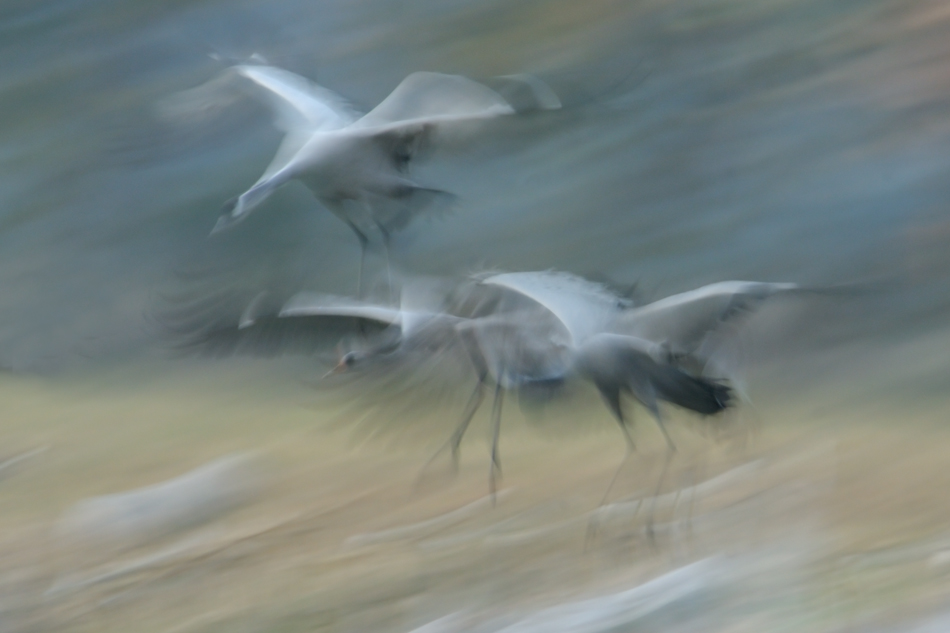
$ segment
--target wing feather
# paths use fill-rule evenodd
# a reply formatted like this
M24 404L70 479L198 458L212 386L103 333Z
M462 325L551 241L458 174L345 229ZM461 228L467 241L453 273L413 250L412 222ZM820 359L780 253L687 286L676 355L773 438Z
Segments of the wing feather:
M359 115L341 96L298 75L276 67L261 65L241 65L233 67L236 72L252 81L265 90L269 103L275 115L275 123L279 129L289 133L302 130L317 131L325 131L343 128L357 119Z
M586 339L607 329L623 308L625 302L601 285L567 273L547 271L537 272L502 273L481 280L482 284L504 287L533 301L550 311L567 329L575 345L579 345Z
M696 352L707 336L729 323L734 323L743 317L753 314L766 299L778 293L801 290L797 284L735 281L728 281L711 284L697 289L671 296L635 309L628 310L619 317L613 329L618 332L658 342L666 342L676 351L689 354Z
M376 107L353 124L353 128L387 128L424 123L444 123L477 119L484 119L513 113L514 109L498 93L483 85L461 76L427 72L417 72L409 75Z
M350 298L311 292L300 292L293 296L281 309L278 314L279 318L314 316L326 316L349 317L370 320L386 325L400 325L402 321L402 314L399 309L373 304Z

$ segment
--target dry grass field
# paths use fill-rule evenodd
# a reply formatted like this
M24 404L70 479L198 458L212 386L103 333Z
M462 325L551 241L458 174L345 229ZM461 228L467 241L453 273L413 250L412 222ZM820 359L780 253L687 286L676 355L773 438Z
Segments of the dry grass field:
M664 460L663 441L651 424L638 424L639 450L624 467L605 507L597 506L623 454L623 443L608 415L594 399L583 399L548 413L549 432L525 422L516 405L508 407L502 442L503 487L493 506L487 495L486 411L463 445L461 471L453 477L447 456L436 460L420 477L420 469L455 421L417 424L430 431L369 437L346 430L366 414L261 363L123 368L82 377L38 378L6 376L0 390L5 407L4 454L11 459L0 482L0 631L192 632L233 631L410 631L437 620L426 631L530 629L532 614L557 605L622 591L694 562L706 560L698 586L677 597L661 597L629 626L639 630L804 631L874 630L926 617L950 596L950 506L944 500L950 484L950 431L941 427L942 409L920 407L898 422L888 410L780 405L744 409L732 436L716 441L687 429L682 415L670 413L679 447L655 503L651 500ZM80 499L155 484L237 451L254 455L253 481L240 508L124 548L115 543L79 545L62 534L62 516ZM564 431L580 417L592 421L585 433ZM628 630L597 626L567 630Z

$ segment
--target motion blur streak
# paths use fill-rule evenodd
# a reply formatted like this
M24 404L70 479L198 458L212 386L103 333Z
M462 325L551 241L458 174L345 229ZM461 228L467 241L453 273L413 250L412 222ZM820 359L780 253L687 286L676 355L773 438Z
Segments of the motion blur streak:
M939 0L323 0L181 0L159 3L106 0L7 0L0 9L0 391L4 409L0 449L0 631L252 632L649 631L941 631L950 617L950 468L950 327L950 10ZM775 296L735 322L725 366L735 406L709 418L661 406L676 451L667 467L667 444L647 411L629 397L623 402L636 447L599 506L627 446L593 386L573 383L557 393L522 393L505 411L496 504L485 498L491 412L481 407L465 435L457 475L448 450L425 462L452 435L475 386L469 368L439 365L378 383L350 371L319 378L380 330L336 321L311 336L288 339L278 311L300 291L353 296L360 255L353 233L296 181L280 188L241 224L209 238L223 204L261 176L282 141L265 107L243 94L190 107L226 68L247 63L272 65L331 88L361 113L369 111L415 71L460 75L519 105L503 77L535 77L562 107L491 119L463 145L438 145L412 165L412 182L453 194L452 212L394 233L389 254L394 277L449 279L450 290L471 274L558 270L602 282L632 307L730 279L856 290L807 298ZM220 343L205 357L190 357L167 339L168 305L192 308ZM368 249L362 287L373 302L387 298L386 254L377 245ZM238 356L255 323L263 326L268 359Z

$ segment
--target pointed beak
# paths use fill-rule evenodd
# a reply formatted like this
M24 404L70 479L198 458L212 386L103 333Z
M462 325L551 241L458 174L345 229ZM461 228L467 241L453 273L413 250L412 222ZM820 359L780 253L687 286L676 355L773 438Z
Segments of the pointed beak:
M228 229L234 222L229 216L223 215L218 217L218 219L215 225L209 235L212 236L220 233Z
M329 377L333 375L342 373L347 371L348 367L344 360L341 358L337 365L332 369L321 376L321 380Z
M244 218L244 213L240 212L236 213L239 198L235 197L227 201L223 206L217 221L210 234L214 235L230 228Z

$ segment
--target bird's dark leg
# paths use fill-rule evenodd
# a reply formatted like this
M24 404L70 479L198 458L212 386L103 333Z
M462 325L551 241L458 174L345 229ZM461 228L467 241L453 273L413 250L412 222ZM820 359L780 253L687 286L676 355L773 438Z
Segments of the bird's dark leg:
M599 387L601 395L613 414L625 437L627 450L624 458L614 475L601 501L600 505L604 504L622 468L636 448L625 420L620 397L620 388Z
M477 410L480 406L484 395L484 378L480 378L472 395L466 407L466 411L460 423L450 438L448 444L451 448L452 459L456 470L458 470L460 451L460 444L467 429Z
M698 466L694 466L690 471L691 476L690 487L690 496L689 503L687 507L687 514L686 523L688 543L687 547L691 548L693 544L693 537L692 520L696 493L697 481L702 481L702 469L700 473L697 477L697 470L702 468L702 463Z
M361 250L360 257L360 261L358 274L357 293L357 298L362 298L362 279L365 259L365 255L368 243L368 238L352 221L346 220L347 223L353 231L359 241Z
M670 453L676 453L677 449L669 434L661 417L657 413L655 416L655 420L661 431L665 439Z
M501 415L503 398L503 388L500 381L496 384L492 410L492 437L491 456L489 478L489 488L493 506L495 502L496 484L495 476L496 470L500 475L501 471L500 462L498 456L498 445L500 430Z
M605 386L598 386L601 395L623 432L626 440L626 453L614 474L597 508L603 507L619 475L627 461L635 451L635 446L624 417L619 388L613 388ZM596 513L591 516L585 538L585 549L590 541L595 537L599 527Z
M658 497L670 463L673 457L676 452L676 448L669 436L666 430L659 410L655 403L650 408L655 420L662 431L667 441L668 449L665 454L664 465L653 496L647 524L647 534L652 544L655 537L653 528Z
M419 477L420 480L425 471L445 449L451 449L453 463L456 474L458 471L460 444L462 439L470 423L478 409L484 397L484 376L480 376L478 381L474 390L466 406L462 417L457 427L451 436L430 458L423 467Z
M483 355L477 341L471 331L459 332L460 339L478 378L475 391L471 396L462 420L450 439L453 458L457 469L460 443L474 414L481 404L484 394L484 389L489 371Z
M376 221L376 225L383 238L384 252L387 272L387 276L389 291L389 298L391 304L393 301L393 288L390 261L390 232L380 223Z

